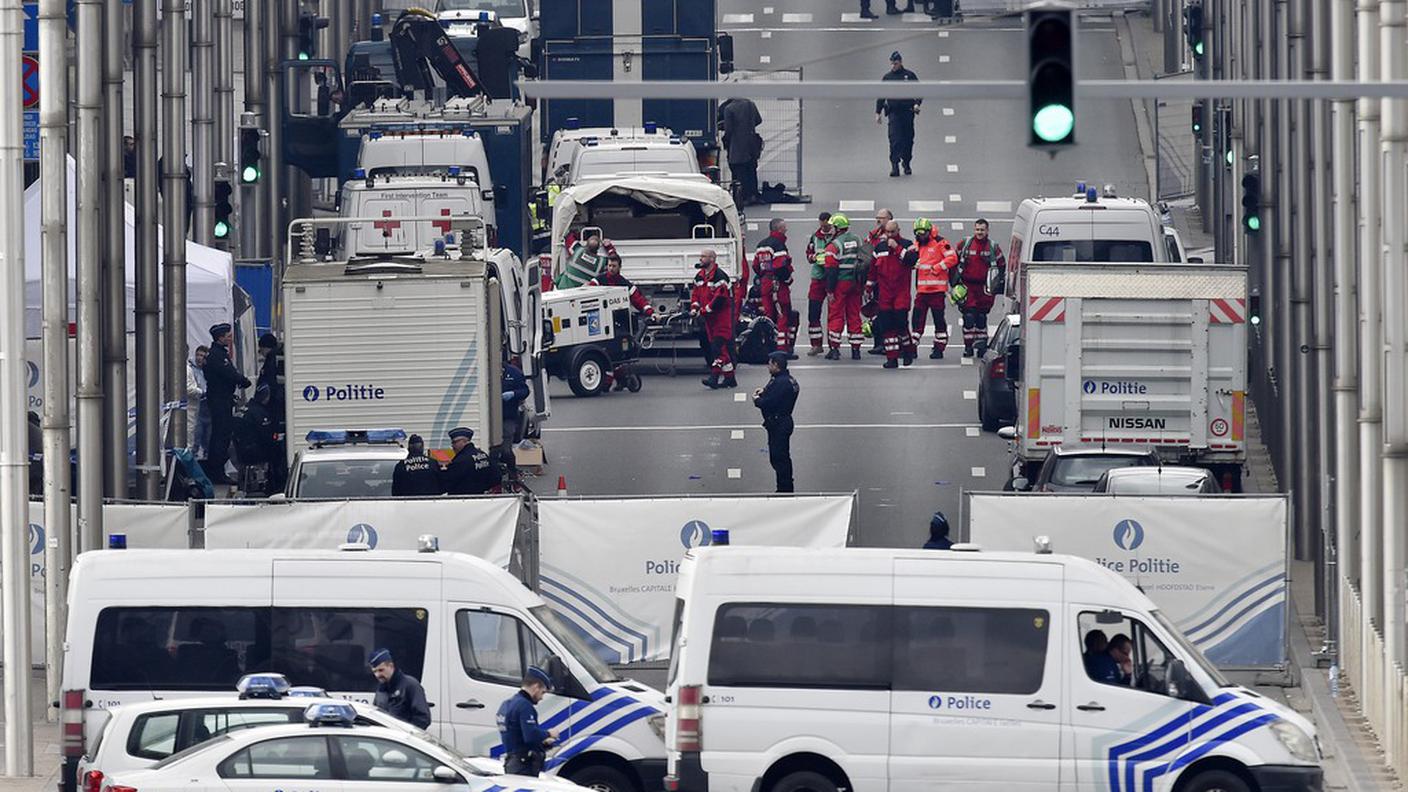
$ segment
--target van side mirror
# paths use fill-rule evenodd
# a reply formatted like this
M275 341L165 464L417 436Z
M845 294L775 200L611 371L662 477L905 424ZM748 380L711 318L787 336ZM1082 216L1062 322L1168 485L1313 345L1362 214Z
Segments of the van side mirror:
M520 59L518 60L521 75L527 79L537 79L539 76L539 71L535 62L527 59Z
M456 772L450 768L442 765L436 767L433 771L433 777L436 782L450 784L460 783L463 781Z
M997 433L999 438L1009 441L1015 441L1017 437L1016 428L1013 426L1002 426Z
M1210 699L1188 672L1186 665L1183 660L1175 658L1170 661L1168 672L1168 695L1178 698L1204 704L1210 703Z
M1012 480L1012 487L1014 491L1028 491L1031 485L1027 478L1018 476Z
M1204 263L1204 257L1188 257L1188 263L1200 264Z

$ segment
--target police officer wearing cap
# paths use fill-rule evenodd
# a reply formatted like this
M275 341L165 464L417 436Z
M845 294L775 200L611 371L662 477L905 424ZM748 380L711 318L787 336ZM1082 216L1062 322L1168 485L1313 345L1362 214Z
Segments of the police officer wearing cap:
M535 705L554 688L550 676L537 666L530 666L525 673L520 690L501 704L497 712L496 721L504 751L505 773L515 775L538 776L544 766L546 749L557 743L558 729L543 729L539 724Z
M211 414L210 440L205 468L208 477L216 484L233 484L224 474L234 425L233 413L236 390L250 387L251 383L235 366L230 355L234 337L230 323L219 323L210 328L212 343L204 368L207 384L206 402Z
M876 99L876 124L888 117L889 160L891 164L890 177L899 177L902 163L905 175L912 174L911 163L915 132L915 117L920 111L921 99ZM919 81L915 73L904 67L901 54L896 50L890 54L890 70L882 77L882 81Z
M440 464L426 453L423 440L420 435L412 434L409 439L407 448L408 456L397 464L393 470L392 497L421 496L435 496L444 493L444 488L441 483Z
M455 455L441 477L441 483L449 495L483 495L502 482L498 465L487 453L472 444L473 430L466 427L458 427L448 432Z
M376 708L398 719L422 729L428 728L432 720L425 694L419 681L398 669L388 648L376 649L370 656L368 663L378 684L373 703Z
M769 355L768 366L771 378L766 386L755 390L753 402L761 411L768 440L769 459L776 475L778 493L790 493L794 491L793 467L790 455L790 437L794 429L792 414L800 392L799 384L788 371L788 352L776 351Z

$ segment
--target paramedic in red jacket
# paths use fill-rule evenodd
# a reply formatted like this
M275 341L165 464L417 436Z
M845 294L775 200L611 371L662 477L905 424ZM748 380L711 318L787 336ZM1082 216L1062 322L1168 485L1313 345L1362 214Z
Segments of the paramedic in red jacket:
M915 357L915 345L910 333L908 316L911 305L911 283L918 254L911 241L902 237L898 222L891 220L885 224L883 235L876 238L873 244L874 257L868 272L867 291L878 303L878 333L882 338L886 361L883 367L890 369L897 368L902 354L904 366L912 365Z
M769 222L769 235L760 242L756 248L752 266L759 284L762 314L773 322L777 332L777 350L787 352L790 359L797 359L792 352L795 341L795 328L791 321L792 310L790 289L793 281L794 266L786 242L787 227L786 220L775 218Z
M701 382L712 389L737 387L733 350L734 320L734 304L732 288L728 276L718 267L716 251L706 248L701 252L691 292L691 316L702 318L704 338L707 342L711 374Z

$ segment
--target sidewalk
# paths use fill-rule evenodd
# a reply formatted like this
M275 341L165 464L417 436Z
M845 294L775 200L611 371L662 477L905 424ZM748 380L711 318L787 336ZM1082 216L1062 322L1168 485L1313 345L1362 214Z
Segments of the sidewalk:
M34 767L35 776L26 778L13 778L0 775L0 792L49 792L57 787L61 759L59 723L44 721L47 704L45 700L45 672L41 669L32 673L31 699L32 713L36 719L31 730L34 748ZM4 744L3 732L0 732L0 747ZM0 724L3 724L3 712L0 710ZM0 764L0 774L5 771Z

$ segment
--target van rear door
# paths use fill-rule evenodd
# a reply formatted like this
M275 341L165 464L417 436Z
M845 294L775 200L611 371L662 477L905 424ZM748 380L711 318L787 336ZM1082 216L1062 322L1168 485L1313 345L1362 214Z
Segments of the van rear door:
M948 554L938 553L932 558L901 558L894 560L894 608L889 777L891 792L929 792L933 790L1056 790L1062 781L1061 722L1068 703L1063 695L1061 632L1063 589L1062 566L1042 563L981 564L945 562Z

